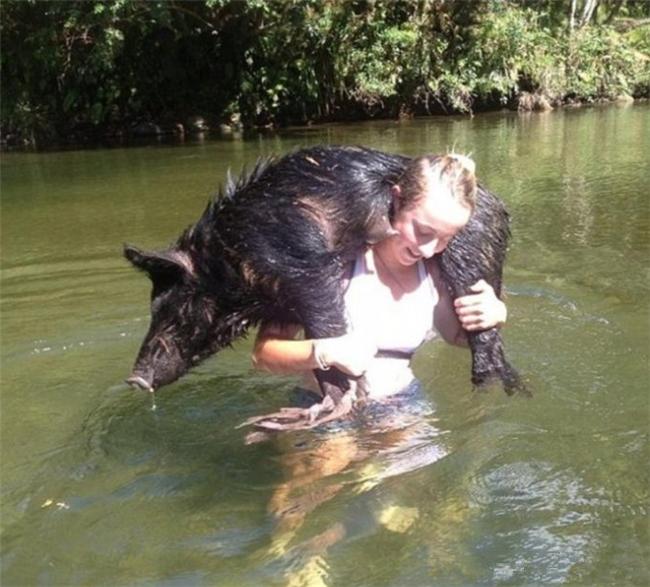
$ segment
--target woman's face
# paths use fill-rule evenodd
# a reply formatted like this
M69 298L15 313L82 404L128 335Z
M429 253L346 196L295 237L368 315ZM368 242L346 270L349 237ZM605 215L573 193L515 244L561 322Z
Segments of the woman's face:
M465 226L471 216L471 209L467 206L454 199L449 190L442 186L429 182L426 193L418 199L413 207L407 210L400 210L400 197L399 189L395 190L394 195L397 213L392 226L400 233L394 237L394 250L396 258L404 265L410 265L424 258L429 258L445 249L448 243L455 234Z

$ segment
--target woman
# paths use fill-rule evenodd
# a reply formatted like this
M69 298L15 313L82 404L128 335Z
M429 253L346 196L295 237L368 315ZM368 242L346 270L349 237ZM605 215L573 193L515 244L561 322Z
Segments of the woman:
M272 324L263 325L258 334L253 354L253 363L257 368L276 373L311 373L313 369L334 366L353 376L363 376L363 387L369 402L384 402L408 389L413 379L409 361L416 349L424 342L438 335L451 344L467 345L465 330L482 330L506 323L507 309L486 282L480 281L472 287L474 293L452 301L440 274L435 256L468 221L474 205L476 189L473 161L464 156L448 155L443 157L429 156L416 159L409 165L399 183L393 187L394 215L392 224L396 234L378 243L357 258L344 286L349 333L336 339L298 340L299 326L282 328Z
M258 332L252 359L257 368L276 373L301 373L311 380L313 390L318 390L312 369L337 367L362 382L367 401L363 408L317 428L329 433L293 443L281 460L286 478L275 490L268 507L276 520L269 551L274 556L283 556L296 549L309 553L309 559L293 579L305 583L313 580L313 569L327 567L320 562L330 546L356 530L348 528L346 520L334 520L329 527L302 544L295 544L296 535L310 513L339 493L344 486L341 476L359 480L349 487L361 496L385 480L440 460L447 452L440 432L427 417L434 409L411 372L410 359L419 346L438 335L451 344L467 345L465 330L481 330L505 323L507 311L490 286L482 280L473 286L473 294L452 301L439 271L436 256L468 221L473 207L476 190L473 162L465 157L451 155L415 159L393 190L395 212L392 224L397 233L357 256L344 285L349 333L333 339L297 340L300 328L266 324ZM370 521L366 520L367 531L374 532L378 526L393 532L406 532L419 516L419 511L388 495L386 504L378 498L369 500ZM248 435L250 443L265 437L263 431Z

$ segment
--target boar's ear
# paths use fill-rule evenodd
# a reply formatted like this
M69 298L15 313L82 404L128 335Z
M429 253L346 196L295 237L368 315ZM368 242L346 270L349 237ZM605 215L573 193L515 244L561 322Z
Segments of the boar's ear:
M190 276L191 272L187 262L182 254L176 254L173 252L145 252L131 245L124 245L124 255L136 268L146 272L152 280L156 278L173 278L182 279Z

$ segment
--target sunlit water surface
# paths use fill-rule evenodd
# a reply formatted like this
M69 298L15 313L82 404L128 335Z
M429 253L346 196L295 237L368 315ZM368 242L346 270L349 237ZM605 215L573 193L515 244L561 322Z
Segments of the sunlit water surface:
M503 114L297 129L262 138L39 154L4 154L2 163L2 585L12 585L273 585L390 586L530 584L649 585L648 538L649 225L650 106L562 111L525 117ZM469 386L469 353L434 342L422 348L414 364L432 412L387 428L362 427L344 434L295 433L266 444L245 446L238 421L285 405L295 380L261 375L250 368L250 340L242 341L156 395L157 410L146 394L136 393L123 384L148 323L149 284L120 257L123 241L151 248L166 246L197 217L230 168L237 171L258 157L316 143L356 143L412 155L454 148L473 153L481 179L506 200L513 219L513 238L506 274L510 320L504 332L510 358L526 376L535 397L508 399L499 389L476 395Z

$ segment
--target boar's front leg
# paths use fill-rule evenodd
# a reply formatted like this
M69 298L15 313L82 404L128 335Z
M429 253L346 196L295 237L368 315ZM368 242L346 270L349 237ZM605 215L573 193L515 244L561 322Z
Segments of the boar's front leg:
M274 413L248 419L244 424L267 430L284 430L307 429L341 417L350 412L353 406L354 398L349 377L335 367L325 370L315 369L314 373L321 389L322 400L308 408L300 408L288 407ZM294 284L294 310L304 328L306 339L317 339L341 336L346 333L343 293L340 288L343 278L343 269L338 269L335 274L314 276Z

